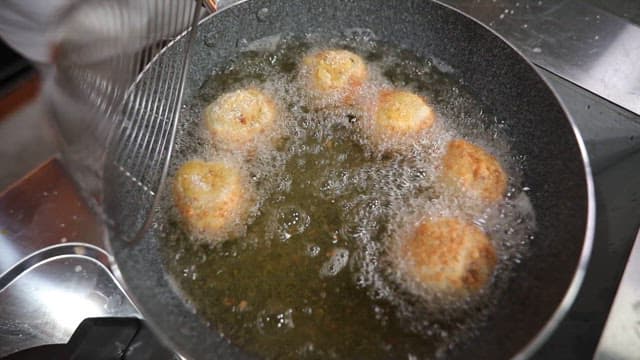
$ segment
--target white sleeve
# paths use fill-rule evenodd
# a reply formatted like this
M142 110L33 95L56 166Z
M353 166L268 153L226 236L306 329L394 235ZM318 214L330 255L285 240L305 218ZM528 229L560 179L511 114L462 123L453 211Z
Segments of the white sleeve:
M54 17L60 10L75 0L2 0L2 4L0 7L0 37L8 44L23 56L35 62L42 63L47 63L51 62L51 46L52 40L50 36L51 25Z
M197 3L192 0L135 0L109 1L85 3L80 0L1 0L0 13L0 36L14 49L30 60L41 63L51 63L52 46L59 41L82 44L97 57L113 55L113 50L123 51L123 42L127 43L126 47L133 51L163 38L170 38L189 26L191 20L190 16L175 16L187 13L184 7L192 9ZM172 26L164 28L157 27L158 19L163 19ZM73 11L61 17L59 15L72 4L76 5ZM150 28L158 28L156 33L149 32ZM119 44L115 48L111 46L115 41ZM124 11L128 16L121 16Z

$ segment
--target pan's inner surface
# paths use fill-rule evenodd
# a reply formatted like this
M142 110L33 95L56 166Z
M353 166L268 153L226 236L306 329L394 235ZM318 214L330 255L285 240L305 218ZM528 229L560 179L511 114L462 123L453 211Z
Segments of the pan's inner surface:
M495 307L514 267L524 258L536 224L521 175L519 155L510 150L509 140L501 130L501 120L484 112L481 104L464 91L458 80L446 74L447 66L370 39L364 31L340 36L276 36L243 45L243 51L223 66L212 70L196 98L187 102L179 135L174 167L191 158L214 159L225 154L210 143L201 125L201 110L222 93L249 86L258 86L273 95L282 108L285 135L273 151L260 152L245 165L260 198L246 235L214 246L190 238L171 209L171 198L166 202L168 224L162 251L166 265L190 304L229 340L250 352L272 358L327 357L356 358L427 358L442 354L471 338ZM337 48L353 50L367 60L373 81L416 92L429 99L439 115L433 135L399 153L380 154L369 148L358 130L358 115L344 109L318 110L307 105L296 80L299 61L305 54L319 48ZM387 243L403 225L425 214L457 216L474 220L490 235L499 257L496 273L486 291L471 299L445 300L413 295L395 278L386 254ZM446 141L461 137L484 147L499 159L509 176L507 201L482 211L452 195L443 195L432 189Z

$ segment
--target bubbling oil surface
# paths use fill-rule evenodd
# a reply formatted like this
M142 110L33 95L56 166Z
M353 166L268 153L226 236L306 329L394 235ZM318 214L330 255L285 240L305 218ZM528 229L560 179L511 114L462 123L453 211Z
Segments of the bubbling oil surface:
M182 227L169 198L166 202L168 227L163 247L166 266L193 307L234 344L259 356L269 358L438 358L473 336L485 320L509 278L509 272L524 256L536 222L518 170L518 156L509 152L508 141L501 133L499 120L484 113L481 105L462 89L461 84L427 60L357 33L335 38L281 36L249 45L223 68L215 69L201 87L199 95L185 105L177 141L174 168L191 158L213 159L232 156L215 148L202 126L200 111L225 92L249 86L259 87L275 98L280 110L281 129L276 139L266 139L248 159L236 159L250 175L250 184L259 195L244 235L214 246L190 237ZM333 108L321 111L310 106L297 72L303 55L322 48L341 48L356 52L368 62L371 83L362 90L367 97L381 87L391 86L410 90L428 98L438 115L434 128L421 140L391 153L370 147L358 124L365 120L352 109ZM389 256L389 242L425 216L459 216L473 221L490 235L499 256L496 274L485 291L468 299L441 299L421 292L398 275ZM439 162L448 141L459 136L482 146L498 158L511 179L506 201L485 209L459 194L440 191L436 182Z

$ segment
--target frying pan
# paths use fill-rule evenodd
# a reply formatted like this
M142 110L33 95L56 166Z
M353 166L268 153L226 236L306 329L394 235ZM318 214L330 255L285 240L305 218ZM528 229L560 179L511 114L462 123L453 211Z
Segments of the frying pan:
M528 256L515 270L495 310L476 336L450 354L454 358L478 358L492 359L529 357L544 342L570 307L583 278L592 244L594 221L594 196L591 174L583 143L572 122L554 93L532 65L502 38L474 20L440 3L423 0L408 0L390 3L384 0L302 0L298 1L256 0L239 3L212 15L202 21L192 52L185 94L186 100L194 96L211 69L220 66L237 54L240 39L251 41L282 33L320 33L352 28L368 28L383 42L409 49L425 58L439 59L453 68L453 76L463 80L467 91L506 124L504 129L512 151L522 157L523 182L531 188L529 195L536 214L537 228ZM152 226L136 242L128 242L118 237L108 238L108 246L114 257L117 271L129 295L156 333L179 354L189 358L252 358L218 333L214 324L208 324L183 298L162 264L159 229ZM184 49L185 38L181 37L160 56L178 58ZM122 198L110 201L126 201L126 188L137 186L126 181L118 184ZM115 171L107 160L105 174Z

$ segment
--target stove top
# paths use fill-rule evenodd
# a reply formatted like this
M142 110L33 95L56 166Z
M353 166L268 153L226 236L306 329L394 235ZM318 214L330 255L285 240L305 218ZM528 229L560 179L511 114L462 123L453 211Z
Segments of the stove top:
M630 290L640 287L640 279L628 270L620 287L619 298L612 307L640 222L640 68L634 65L640 55L640 27L590 5L576 1L449 0L444 2L469 14L492 28L513 44L535 64L565 104L585 140L593 170L596 190L596 233L592 256L583 285L571 310L551 337L534 357L573 359L592 358L635 358L640 348L640 328L622 331L640 320L640 295ZM107 268L108 253L101 249L95 223L89 211L80 201L70 181L57 160L51 160L0 196L0 327L0 356L44 344L67 343L83 319L98 317L141 317ZM604 328L611 308L611 322Z

